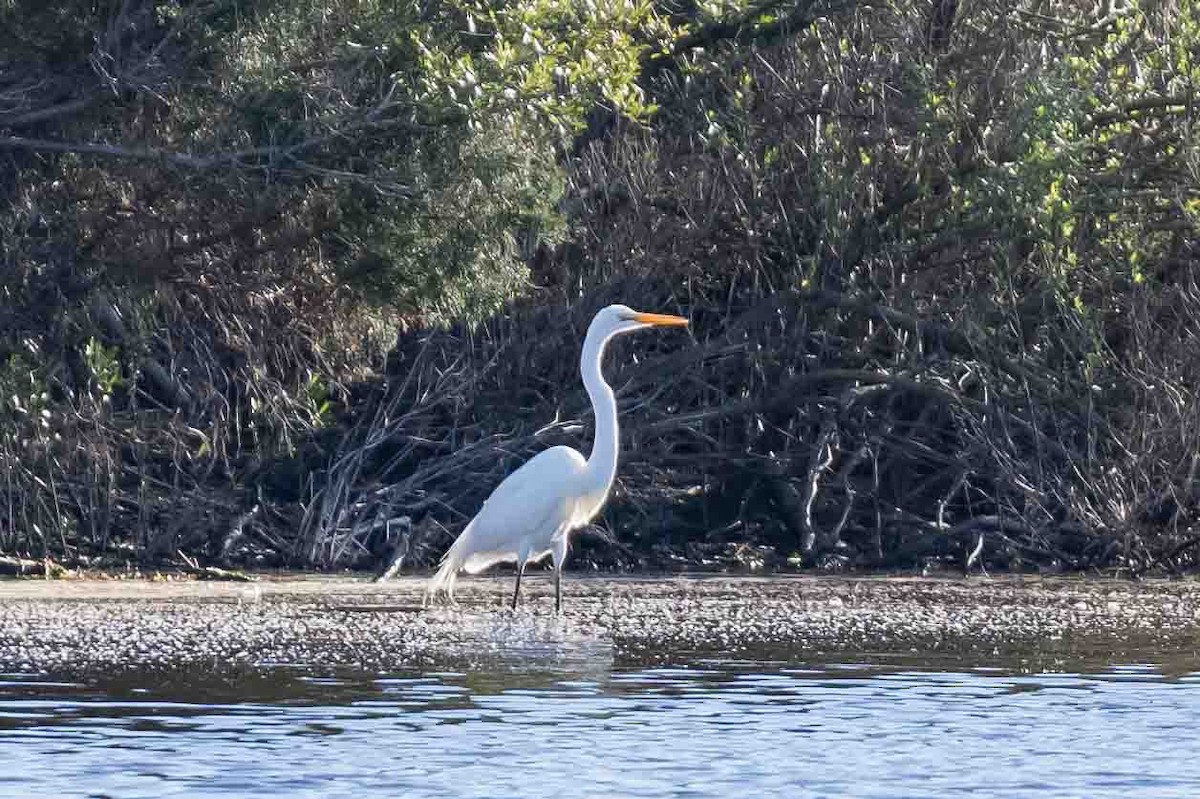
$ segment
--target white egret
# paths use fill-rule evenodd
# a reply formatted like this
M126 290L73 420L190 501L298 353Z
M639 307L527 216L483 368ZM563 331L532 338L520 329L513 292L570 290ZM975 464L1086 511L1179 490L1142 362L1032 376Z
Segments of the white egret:
M613 391L603 378L601 365L606 345L614 336L653 326L687 326L686 317L637 312L623 305L609 305L597 313L590 324L583 345L579 368L595 414L595 436L591 455L588 459L571 447L555 446L538 454L502 481L443 557L439 569L429 582L428 595L444 594L453 602L454 583L460 570L473 575L498 562L516 561L517 571L511 608L516 609L522 576L527 563L552 555L554 572L556 612L561 610L561 570L567 553L569 533L589 523L603 506L615 477L619 450L617 407Z

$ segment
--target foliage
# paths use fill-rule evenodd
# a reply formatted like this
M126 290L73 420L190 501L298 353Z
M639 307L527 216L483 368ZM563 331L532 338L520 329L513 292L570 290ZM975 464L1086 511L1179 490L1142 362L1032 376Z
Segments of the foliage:
M827 0L654 3L637 0L468 0L391 4L373 0L34 4L0 3L0 300L5 465L13 511L0 510L0 547L168 556L181 549L208 557L342 565L380 558L380 540L405 516L429 546L468 515L504 464L489 447L504 430L524 453L565 431L538 425L587 408L571 374L578 326L603 299L690 307L701 346L661 352L625 386L637 403L629 479L609 519L649 551L768 546L804 565L912 565L973 557L1002 565L1190 568L1195 562L1198 340L1196 86L1200 64L1200 13L1189 3L898 2L877 6ZM402 331L385 376L376 378L397 325ZM652 389L649 373L675 375L670 386Z
M9 472L20 472L21 511L0 516L11 546L31 526L55 530L74 518L92 526L94 535L67 547L105 551L112 530L145 546L153 531L168 528L159 550L222 546L186 525L220 528L230 523L266 461L299 454L303 441L332 422L349 384L379 364L395 325L486 314L524 288L530 254L562 238L564 228L556 207L565 185L558 154L597 103L632 116L646 117L635 80L641 52L653 42L658 23L651 7L634 3L506 2L387 3L219 2L200 4L144 0L40 5L13 0L0 6L0 186L1 258L0 357L37 360L19 396L46 397L46 413L72 435L79 420L95 434L64 456L24 457L18 452L42 434L16 431L9 441ZM102 484L121 487L113 498L72 491L69 504L47 478L75 482L84 474L103 475Z
M1172 568L1194 556L1187 530L1196 508L1190 454L1199 442L1189 393L1197 362L1183 352L1194 348L1196 226L1189 208L1196 182L1190 71L1200 47L1190 7L1058 3L1052 9L1013 2L991 7L897 4L816 18L785 39L750 49L729 41L685 59L679 74L663 75L650 94L663 110L654 137L632 135L586 162L573 179L596 262L634 261L642 274L679 274L700 308L723 307L728 315L710 336L747 336L762 348L710 403L714 411L750 396L744 429L703 428L727 460L736 452L771 453L778 506L762 535L770 543L799 542L802 563L897 563L925 554L967 558L977 535L1011 564L1030 558L1055 567L1099 563ZM861 384L841 395L794 396L795 410L771 414L773 387L850 367ZM721 470L710 504L743 509L730 523L746 530L745 508L763 502L735 467ZM779 315L767 329L754 322L766 306ZM680 468L681 484L700 477Z

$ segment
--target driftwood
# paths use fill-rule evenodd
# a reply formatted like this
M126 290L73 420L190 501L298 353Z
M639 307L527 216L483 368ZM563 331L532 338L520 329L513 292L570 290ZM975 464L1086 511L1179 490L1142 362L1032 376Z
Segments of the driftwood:
M69 572L66 568L49 558L38 560L12 556L0 556L0 575L19 576L38 576L50 579L65 577Z
M244 572L199 564L195 559L188 556L182 552L178 552L179 556L182 561L182 564L175 564L175 568L182 573L203 580L246 582L255 582L257 578Z

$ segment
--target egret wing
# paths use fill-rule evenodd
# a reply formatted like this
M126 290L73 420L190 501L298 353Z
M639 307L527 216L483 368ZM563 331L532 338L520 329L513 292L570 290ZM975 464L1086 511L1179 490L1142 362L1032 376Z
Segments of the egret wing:
M538 558L548 550L554 534L573 518L579 477L586 463L582 455L570 447L560 446L541 452L506 478L491 494L463 534L462 564L467 573L475 573L496 562L517 559L523 545L528 556Z

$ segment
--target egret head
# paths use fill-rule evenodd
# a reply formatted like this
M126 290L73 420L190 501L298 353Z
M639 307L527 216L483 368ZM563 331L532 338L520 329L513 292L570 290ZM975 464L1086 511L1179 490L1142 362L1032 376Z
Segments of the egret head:
M589 327L589 337L594 331L606 338L612 335L630 332L653 326L683 327L688 325L688 320L684 317L663 314L639 312L620 304L614 304L606 307L597 313Z

